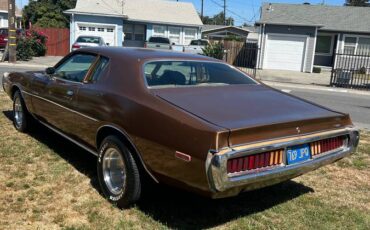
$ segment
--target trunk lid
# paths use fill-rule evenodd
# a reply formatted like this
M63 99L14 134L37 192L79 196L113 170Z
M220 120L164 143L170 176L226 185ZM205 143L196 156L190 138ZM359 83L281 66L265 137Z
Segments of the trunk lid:
M321 130L326 130L341 127L350 123L348 116L297 98L262 85L234 85L223 87L203 87L155 89L153 91L157 96L170 103L206 121L223 128L230 130L229 145L237 145L262 140L314 132Z

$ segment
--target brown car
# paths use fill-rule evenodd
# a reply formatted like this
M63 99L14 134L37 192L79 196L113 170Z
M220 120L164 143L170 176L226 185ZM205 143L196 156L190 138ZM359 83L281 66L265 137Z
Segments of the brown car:
M114 48L86 48L71 53L55 66L40 72L33 72L4 74L3 88L14 102L14 124L16 129L23 132L29 128L29 124L35 120L97 156L97 168L101 189L110 201L123 208L139 199L144 175L149 175L154 181L180 187L214 198L234 196L242 192L282 182L336 161L354 152L359 142L359 133L354 127L349 116L298 98L271 88L253 79L230 65L211 58L182 53L144 49Z

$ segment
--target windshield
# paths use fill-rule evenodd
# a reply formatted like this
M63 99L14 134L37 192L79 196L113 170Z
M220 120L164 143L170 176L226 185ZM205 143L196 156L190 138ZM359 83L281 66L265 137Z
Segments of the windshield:
M149 40L149 42L154 43L160 43L169 44L170 42L168 38L160 37L151 37Z
M87 37L79 37L76 42L81 43L95 43L99 44L100 42L100 38L98 37L91 37L85 36Z
M208 41L204 40L192 40L190 44L191 45L195 45L204 46L208 45Z
M256 82L245 74L230 66L223 63L211 62L189 61L156 61L145 64L144 68L146 80L149 87L154 88L186 87L213 86L227 85L244 84L257 84Z

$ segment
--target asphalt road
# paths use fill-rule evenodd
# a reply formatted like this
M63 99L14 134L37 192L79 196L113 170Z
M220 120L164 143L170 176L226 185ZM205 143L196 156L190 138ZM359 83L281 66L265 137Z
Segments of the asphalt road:
M290 84L278 84L273 87L284 91L297 96L314 102L325 106L337 111L348 113L351 115L352 119L356 125L360 128L370 129L370 95L361 95L348 92L344 92L332 91L332 89L320 88L311 87L311 85L308 90L302 85L297 86ZM2 90L1 82L3 73L8 72L18 71L20 72L30 70L37 70L41 68L10 67L0 66L0 90Z

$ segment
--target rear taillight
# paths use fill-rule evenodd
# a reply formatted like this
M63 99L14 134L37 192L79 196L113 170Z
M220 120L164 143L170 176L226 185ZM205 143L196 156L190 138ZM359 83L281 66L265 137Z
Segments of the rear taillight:
M340 137L331 138L317 141L310 144L311 150L311 152L313 156L323 153L327 152L343 147L345 138L344 136L340 136Z
M144 48L147 48L147 43L144 43Z
M278 165L282 164L283 160L283 156L284 150L280 149L281 150L277 150L266 152L250 155L238 158L229 159L227 165L227 172L230 173L234 173L252 170Z
M81 48L81 46L73 44L72 47L73 49L77 49Z

